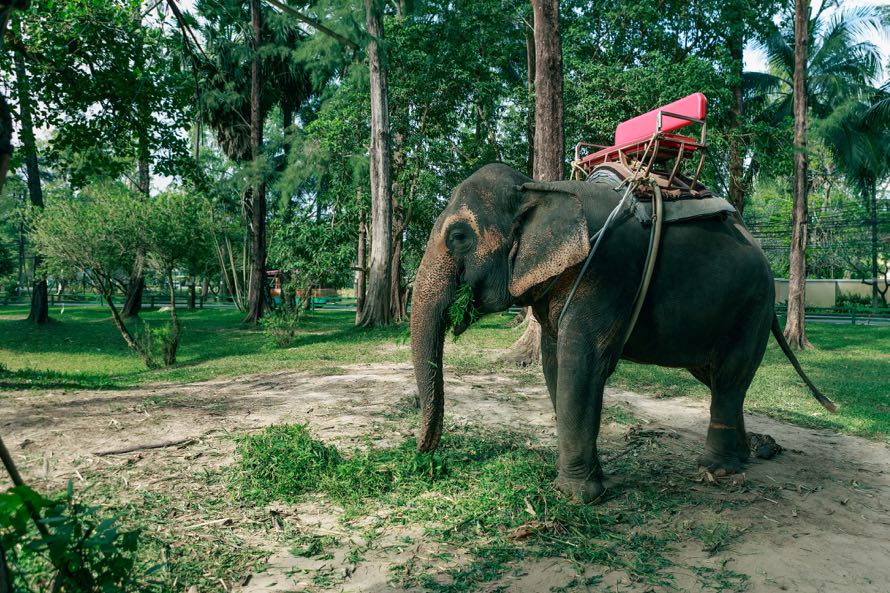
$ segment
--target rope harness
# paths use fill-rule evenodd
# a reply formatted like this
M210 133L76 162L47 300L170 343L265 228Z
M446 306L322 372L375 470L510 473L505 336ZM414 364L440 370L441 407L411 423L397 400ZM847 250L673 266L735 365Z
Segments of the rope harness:
M621 199L605 220L604 224L590 239L592 246L560 312L557 323L557 327L561 326L564 317L581 282L602 242L607 230L624 206L629 202L628 198L632 199L633 190L640 185L646 184L653 189L653 212L650 236L643 276L637 289L630 321L622 342L622 346L626 343L633 331L649 288L659 249L663 218L663 206L662 195L657 183L647 175L642 177L635 175L623 181L615 188L617 192L624 184L626 188ZM539 299L549 292L561 276L561 274L554 278L538 298Z

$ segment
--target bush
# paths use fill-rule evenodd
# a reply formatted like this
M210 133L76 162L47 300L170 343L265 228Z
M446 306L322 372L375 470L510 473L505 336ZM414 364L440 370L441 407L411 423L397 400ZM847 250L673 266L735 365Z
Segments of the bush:
M871 306L871 297L869 296L861 295L853 293L840 293L837 298L836 302L836 306L847 306L856 305Z
M170 321L160 327L152 327L146 322L138 338L139 343L146 355L146 363L149 368L158 368L175 364L181 332L179 321Z
M0 543L7 554L7 561L13 576L15 591L56 590L74 593L96 593L108 591L137 591L135 569L139 535L138 531L121 531L114 518L103 519L96 508L75 500L70 482L66 496L58 500L45 498L27 486L15 487L0 495ZM28 511L28 504L36 511L49 536L42 536L35 528Z
M290 346L296 337L303 312L299 310L282 308L269 313L261 319L260 323L265 335L278 347L283 348Z
M18 296L18 285L16 279L11 276L6 277L0 277L0 302L7 305L8 303L16 300Z

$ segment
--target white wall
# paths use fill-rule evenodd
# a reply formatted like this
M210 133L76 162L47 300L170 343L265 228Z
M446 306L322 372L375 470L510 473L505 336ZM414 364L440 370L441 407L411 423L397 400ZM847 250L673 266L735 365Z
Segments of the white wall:
M844 279L808 279L806 283L806 306L815 307L835 307L839 294L852 294L870 297L872 288L858 280ZM776 303L786 303L788 298L788 279L775 279ZM885 289L887 283L881 280L878 286L881 290Z

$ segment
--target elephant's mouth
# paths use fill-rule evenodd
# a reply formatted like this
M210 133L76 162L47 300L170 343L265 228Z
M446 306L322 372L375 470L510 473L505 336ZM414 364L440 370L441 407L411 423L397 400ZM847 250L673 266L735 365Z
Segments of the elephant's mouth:
M466 331L473 321L469 314L465 314L464 318L454 325L452 331L454 336L459 336Z
M479 296L475 288L469 290L467 295L463 297L459 294L457 298L452 304L450 308L449 313L454 321L452 329L452 332L455 337L459 336L467 330L481 315L481 311L477 308L479 303Z

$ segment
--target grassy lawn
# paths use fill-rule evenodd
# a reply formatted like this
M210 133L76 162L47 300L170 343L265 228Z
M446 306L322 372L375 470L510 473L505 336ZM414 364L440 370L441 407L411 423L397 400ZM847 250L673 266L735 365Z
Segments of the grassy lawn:
M274 348L260 330L240 324L241 314L233 310L182 311L183 338L175 368L148 371L139 359L128 351L104 309L93 307L51 309L52 324L38 329L24 321L24 307L0 308L0 362L7 370L0 374L0 389L89 389L118 388L156 382L182 382L286 370L335 373L338 366L361 363L409 362L406 325L378 331L355 329L353 312L321 310L306 316L294 346L284 349ZM807 331L815 348L800 355L802 365L822 391L840 405L839 414L829 415L813 400L773 341L748 396L748 409L799 424L828 428L884 440L890 439L890 327L810 324ZM508 347L519 335L518 329L506 327L508 316L490 316L480 321L455 344L446 344L446 364L460 372L499 370L495 351ZM707 390L684 371L622 363L610 382L615 386L666 397L681 395L708 397ZM168 314L147 311L142 318L151 325L165 322ZM541 380L539 371L533 370L528 380Z

